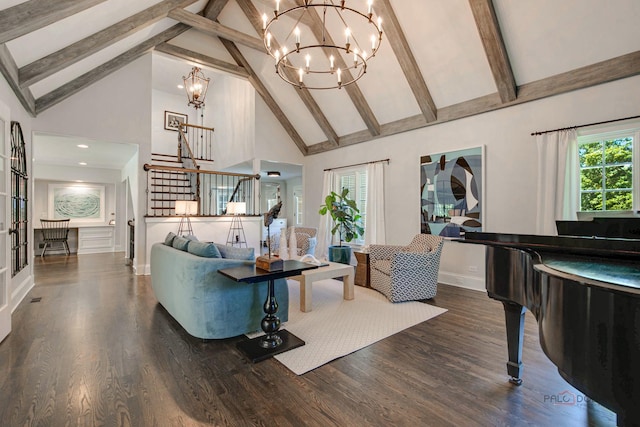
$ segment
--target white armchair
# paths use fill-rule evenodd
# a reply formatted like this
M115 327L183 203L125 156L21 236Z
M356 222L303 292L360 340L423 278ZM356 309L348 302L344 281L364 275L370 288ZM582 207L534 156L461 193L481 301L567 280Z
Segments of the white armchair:
M435 297L437 290L437 283L440 257L443 245L443 239L438 236L427 234L417 234L408 246L391 245L370 245L370 265L371 287L381 292L392 302L397 302L428 299Z

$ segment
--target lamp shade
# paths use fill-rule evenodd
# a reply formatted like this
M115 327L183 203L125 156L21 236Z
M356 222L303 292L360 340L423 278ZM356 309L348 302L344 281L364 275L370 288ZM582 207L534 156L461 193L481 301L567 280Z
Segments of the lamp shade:
M241 215L246 214L246 202L228 202L227 205L227 214L237 215Z
M175 211L177 215L192 215L197 214L197 201L183 200L177 200L175 206Z

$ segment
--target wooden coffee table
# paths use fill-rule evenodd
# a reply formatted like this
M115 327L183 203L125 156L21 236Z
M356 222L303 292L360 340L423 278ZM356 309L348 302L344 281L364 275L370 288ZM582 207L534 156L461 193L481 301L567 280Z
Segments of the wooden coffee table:
M312 283L315 281L333 278L342 278L343 282L343 298L346 300L354 300L354 266L339 263L327 262L329 264L312 270L303 271L301 275L289 277L289 279L300 281L300 310L303 312L308 312L312 310Z

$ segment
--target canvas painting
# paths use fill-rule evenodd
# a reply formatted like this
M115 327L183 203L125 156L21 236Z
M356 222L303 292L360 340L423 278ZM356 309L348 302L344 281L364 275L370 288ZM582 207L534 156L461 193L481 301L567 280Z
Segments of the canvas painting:
M435 234L445 237L461 237L465 231L482 231L483 217L483 147L477 147L468 149L422 156L420 169L421 175L421 233Z
M81 186L49 184L49 219L66 219L86 221L105 221L104 206L105 190L104 186Z

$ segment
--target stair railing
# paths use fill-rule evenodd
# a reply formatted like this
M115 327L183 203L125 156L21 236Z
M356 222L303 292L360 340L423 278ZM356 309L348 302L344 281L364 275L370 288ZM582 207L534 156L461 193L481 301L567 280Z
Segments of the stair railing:
M146 216L153 217L175 216L175 200L194 200L198 202L198 216L218 216L226 214L226 206L232 194L237 197L240 193L247 207L247 215L260 215L259 203L254 196L256 183L260 178L259 174L254 175L194 169L160 165L145 164L143 168L147 173L146 199ZM194 192L190 178L195 175L200 185ZM243 189L238 194L238 188Z

